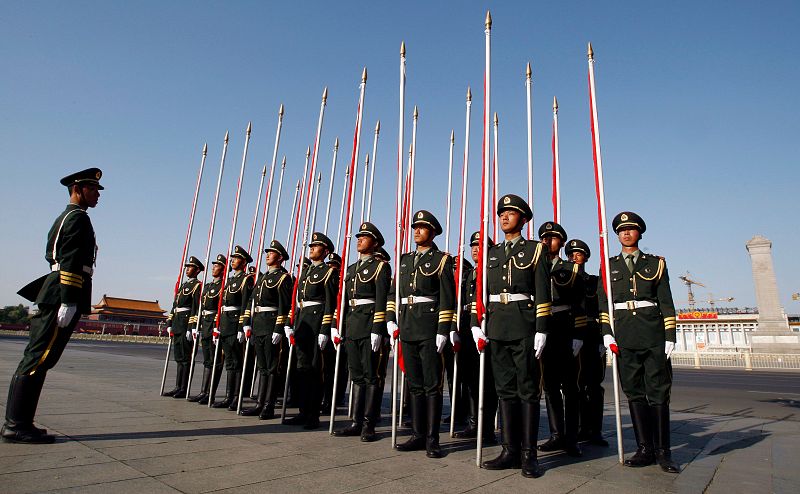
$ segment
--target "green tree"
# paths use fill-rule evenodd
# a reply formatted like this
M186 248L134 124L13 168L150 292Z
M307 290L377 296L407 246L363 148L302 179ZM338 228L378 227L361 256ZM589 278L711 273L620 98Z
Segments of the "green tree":
M0 310L0 322L15 324L28 323L30 319L27 308L20 304L16 306L7 306L1 309Z

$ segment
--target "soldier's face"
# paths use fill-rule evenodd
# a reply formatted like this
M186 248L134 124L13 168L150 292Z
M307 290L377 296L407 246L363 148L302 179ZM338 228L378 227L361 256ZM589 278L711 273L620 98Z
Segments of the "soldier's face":
M427 227L423 226L419 226L414 228L414 240L417 245L426 245L430 243L433 238L433 234L432 230Z
M471 254L473 262L478 262L479 258L479 254L480 246L476 245L471 247Z
M522 230L525 221L521 213L515 210L503 210L499 215L500 225L503 232L506 233L514 233Z
M237 257L233 257L231 261L231 268L235 270L240 270L244 268L245 264L245 263L244 259Z
M569 258L571 262L575 263L576 264L581 265L585 264L586 260L586 256L583 252L577 251L575 251L571 253Z
M310 247L309 258L313 261L321 261L326 257L328 253L327 249L323 245L316 244Z
M547 235L540 241L548 247L550 255L557 254L563 245L563 242L561 238L555 235Z
M281 260L282 260L280 255L275 252L271 251L269 251L266 255L266 261L268 266L276 266L280 264Z
M219 264L214 264L212 268L212 276L214 277L218 277L222 276L223 272L223 265Z
M375 239L368 235L363 235L357 238L357 251L362 254L370 253L374 251L375 243Z
M618 236L619 240L623 247L633 247L637 246L640 238L641 234L638 229L632 228L626 228L618 231Z
M195 278L197 275L199 271L197 267L192 265L190 266L186 266L185 273L187 277L191 278Z
M80 187L81 195L81 205L88 208L92 208L96 207L100 196L100 192L95 184L89 184L87 185L83 185Z

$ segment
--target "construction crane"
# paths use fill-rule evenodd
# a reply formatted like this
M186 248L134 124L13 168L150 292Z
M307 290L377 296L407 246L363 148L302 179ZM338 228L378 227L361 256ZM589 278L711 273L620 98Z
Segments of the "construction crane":
M688 291L688 301L689 309L694 311L695 307L695 300L692 288L692 285L696 285L698 286L705 287L705 285L691 278L690 274L687 270L686 275L679 277L684 283L687 287Z

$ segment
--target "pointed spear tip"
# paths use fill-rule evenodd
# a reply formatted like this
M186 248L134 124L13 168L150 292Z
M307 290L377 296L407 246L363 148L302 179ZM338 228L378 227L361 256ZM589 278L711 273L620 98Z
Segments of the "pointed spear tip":
M252 130L252 122L249 122L247 127L246 132L249 136L250 135Z
M454 129L451 129L450 142L453 143L454 143Z
M405 42L403 41L401 41L400 53L401 57L405 57L406 55L406 49Z
M282 167L285 167L286 165L286 157L284 154L282 161Z
M366 153L365 161L365 165L367 165L369 164L370 158L369 153Z
M339 139L340 138L336 137L335 142L335 149L338 149L339 147Z
M308 146L307 149L306 154L306 158L308 158L309 157L311 153L310 146Z
M413 150L413 144L409 144L409 154L412 154Z
M262 170L262 176L265 176L267 171L267 166L265 163L264 166Z
M553 107L554 111L557 111L558 109L558 104L556 96L554 94L553 103Z
M587 53L589 59L592 60L593 60L593 56L594 54L591 42L588 42L588 46Z
M419 114L417 106L415 104L413 116L415 119L418 118Z
M281 103L279 109L279 116L282 117L283 117L284 113L284 107L283 103Z
M229 139L229 131L226 130L226 133L224 138L224 142L227 143L228 143Z
M491 15L489 10L487 10L485 21L485 25L487 29L491 29L492 24L492 20Z
M375 132L377 134L379 134L380 130L380 120L378 120L376 125Z
M532 75L532 71L530 62L527 63L526 72L526 76L529 80L530 79Z
M368 67L364 66L362 74L362 82L365 83L366 83L367 79L367 68Z
M471 101L472 99L472 95L470 87L468 85L467 94L467 101Z
M498 115L496 111L494 114L494 123L496 126L499 122Z
M202 152L204 156L207 155L208 146L207 143L204 143L203 151Z
M325 102L326 102L328 95L328 88L329 87L325 86L322 96L322 101Z

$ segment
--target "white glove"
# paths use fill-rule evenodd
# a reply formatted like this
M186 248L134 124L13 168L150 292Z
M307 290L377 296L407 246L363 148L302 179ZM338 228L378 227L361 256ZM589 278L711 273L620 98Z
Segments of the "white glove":
M670 341L666 341L665 344L665 349L666 359L670 359L672 353L673 353L675 346L675 342Z
M392 337L392 339L396 339L400 336L397 335L398 331L398 327L395 321L389 321L385 324L387 324L387 329L389 333Z
M619 355L618 347L614 336L610 335L603 335L603 345L608 349L612 351L615 355Z
M58 313L57 321L58 327L63 328L67 327L73 319L77 312L77 308L75 304L61 304Z
M248 325L244 325L246 326L243 326L243 331L245 339L248 340L250 339L252 331L252 327Z
M581 349L583 345L583 340L573 339L572 342L572 349L573 357L577 357L577 356Z
M282 334L280 333L273 333L272 336L272 344L275 345L279 344L282 338Z
M239 343L243 343L245 340L244 333L241 331L240 330L237 334L237 340Z
M445 336L437 333L436 338L436 349L437 353L441 353L443 350L448 340L449 339Z
M284 326L284 332L287 338L288 339L292 339L294 332L293 328L290 326Z
M334 344L337 345L341 343L341 336L339 330L335 327L331 327L331 338Z
M64 326L61 326L61 307L59 310L58 321L59 328ZM174 336L171 325L170 327L167 328L168 335L171 337ZM62 307L63 309L63 304Z
M328 342L329 337L323 334L319 334L318 337L318 344L320 348L320 350L324 350L324 349Z
M372 352L378 352L380 348L380 346L382 339L381 335L375 334L376 333L371 333L370 335L370 339Z
M604 344L599 344L598 351L601 357L603 357L606 353L607 350Z
M483 349L487 343L486 337L481 328L476 326L471 328L472 335L479 353L483 353Z
M188 330L187 330L185 334L186 340L190 342L192 341L192 331Z
M191 331L192 337L197 338L198 336L198 331L196 325Z
M534 344L535 356L538 360L541 356L546 343L547 335L543 333L537 332L535 335Z
M453 350L456 354L460 349L460 338L457 331L450 331L450 341L453 348Z

